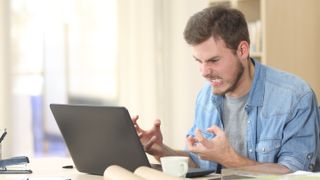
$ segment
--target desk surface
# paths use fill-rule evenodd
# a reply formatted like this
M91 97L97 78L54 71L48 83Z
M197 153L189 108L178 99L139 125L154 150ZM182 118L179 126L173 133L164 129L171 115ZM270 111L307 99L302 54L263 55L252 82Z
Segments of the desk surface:
M79 172L74 168L70 169L66 169L62 168L64 166L73 164L72 160L68 158L46 157L48 158L36 158L30 159L30 163L26 166L29 168L34 172L31 174L0 174L0 179L3 180L27 180L29 177L29 180L41 180L39 179L46 180L61 180L65 179L80 180L104 180L103 176L91 175ZM211 175L207 177L197 178L194 179L200 180L204 180L218 178L221 176L214 174Z
M81 180L88 180L86 179L95 180L103 180L103 176L90 175L88 174L82 173L76 170L75 168L71 169L67 169L61 168L64 166L73 164L72 160L68 158L53 158L49 157L51 158L38 158L30 159L30 163L26 166L34 172L31 174L1 174L0 177L1 180L11 180L15 179L19 180L28 179L32 180L32 178L37 179L60 180L64 179Z
M30 164L29 162L28 167L34 172L31 174L0 174L0 179L3 180L62 180L67 179L78 180L104 180L103 176L91 175L79 172L75 168L69 169L65 169L61 167L73 164L72 159L68 158L46 157L48 158L36 158L30 159ZM234 174L248 176L253 175L267 175L263 173L262 174L252 171L245 171L233 169L224 169L223 173L223 177L227 177ZM206 177L196 178L192 178L198 180L207 180L220 179L221 176L216 174L212 174ZM271 177L268 179L298 179L293 176L276 176L275 177ZM299 179L305 179L305 176L301 176L303 177ZM318 174L317 178L319 178L320 174ZM255 170L259 168L258 166ZM255 176L258 177L260 176ZM235 178L230 178L233 179Z

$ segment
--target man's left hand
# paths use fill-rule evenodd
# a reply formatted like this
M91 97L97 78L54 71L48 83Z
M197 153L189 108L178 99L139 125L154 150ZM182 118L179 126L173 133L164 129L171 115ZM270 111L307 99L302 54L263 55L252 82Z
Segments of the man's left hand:
M200 130L196 128L195 137L190 137L190 135L187 139L187 147L189 151L195 153L199 155L201 159L213 161L223 164L227 163L229 158L234 156L234 155L238 156L234 150L230 145L228 140L225 134L221 129L214 125L214 126L211 127L207 129L207 132L212 133L216 135L213 139L208 139L204 138Z

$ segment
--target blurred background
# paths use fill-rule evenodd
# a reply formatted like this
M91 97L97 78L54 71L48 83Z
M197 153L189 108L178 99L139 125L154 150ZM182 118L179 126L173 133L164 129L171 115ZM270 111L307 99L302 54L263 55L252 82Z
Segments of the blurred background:
M193 123L195 98L204 81L200 75L197 64L193 59L189 48L184 42L182 33L188 17L206 7L220 4L237 8L243 11L248 21L251 40L251 55L262 63L297 74L307 81L319 97L320 93L320 77L317 69L320 65L320 56L316 47L320 39L320 13L317 9L320 5L319 0L106 0L0 0L0 130L6 128L8 134L2 145L2 157L18 155L27 155L32 157L55 156L68 156L67 150L49 108L49 103L60 103L125 106L133 116L139 113L141 126L146 129L151 127L155 118L161 118L165 143L175 148L185 148L185 134Z

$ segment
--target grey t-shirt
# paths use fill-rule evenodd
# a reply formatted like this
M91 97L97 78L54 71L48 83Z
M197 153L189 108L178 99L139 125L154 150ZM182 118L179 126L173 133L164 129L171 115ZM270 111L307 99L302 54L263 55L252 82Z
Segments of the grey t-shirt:
M247 114L245 110L245 106L248 98L248 94L244 96L239 98L236 98L225 96L224 101L222 120L224 125L224 130L231 146L241 155L247 157L246 131L247 125L247 118L248 120Z

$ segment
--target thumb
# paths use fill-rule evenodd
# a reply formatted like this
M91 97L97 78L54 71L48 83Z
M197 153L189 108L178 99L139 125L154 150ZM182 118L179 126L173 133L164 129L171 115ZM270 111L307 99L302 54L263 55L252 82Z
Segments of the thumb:
M160 119L156 119L154 122L154 128L159 128L160 129L161 122Z
M201 132L200 129L196 129L195 133L196 137L196 140L204 146L207 147L210 145L209 141L205 138L203 137Z

